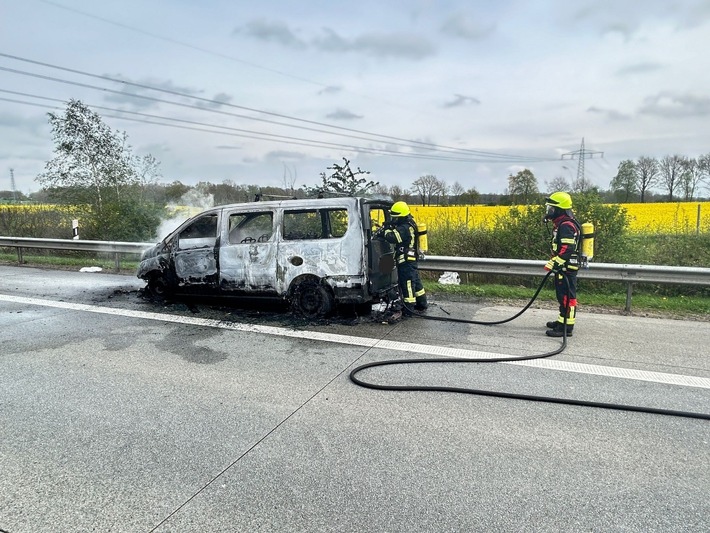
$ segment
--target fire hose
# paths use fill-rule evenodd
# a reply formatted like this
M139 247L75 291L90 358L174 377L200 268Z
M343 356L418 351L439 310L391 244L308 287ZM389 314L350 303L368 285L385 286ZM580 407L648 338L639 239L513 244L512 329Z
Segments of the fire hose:
M547 358L562 353L567 346L567 317L569 313L567 311L564 315L562 344L555 350L540 354L521 356L509 356L494 358L415 358L375 361L358 366L349 373L350 380L357 385L369 389L389 391L411 391L450 392L484 396L514 399L617 410L710 420L710 414L621 404L532 395L459 387L440 386L398 385L379 384L366 381L357 377L359 373L367 369L386 366L419 364L482 363L513 362ZM495 321L479 321L446 317L429 316L418 313L405 304L405 308L414 317L421 319L490 326L504 324L517 318L527 311L537 298L552 272L551 270L543 279L530 301L516 314L506 319ZM565 282L570 286L566 274L562 272Z

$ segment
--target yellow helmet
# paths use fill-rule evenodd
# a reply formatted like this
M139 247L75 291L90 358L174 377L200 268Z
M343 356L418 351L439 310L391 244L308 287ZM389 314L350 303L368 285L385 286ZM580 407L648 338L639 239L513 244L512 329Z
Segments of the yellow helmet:
M394 203L390 209L390 215L393 217L405 217L409 215L410 211L409 207L406 202L402 201L397 201L399 202Z
M555 192L545 199L545 205L548 206L557 207L563 210L572 209L572 201L571 197L568 193L564 192Z

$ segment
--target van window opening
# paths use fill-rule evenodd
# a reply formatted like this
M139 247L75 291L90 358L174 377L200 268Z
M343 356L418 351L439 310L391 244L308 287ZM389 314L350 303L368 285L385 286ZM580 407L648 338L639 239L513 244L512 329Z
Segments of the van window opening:
M245 244L257 242L267 242L271 240L273 235L273 212L246 213L235 213L229 215L229 244Z
M179 235L179 249L189 249L210 246L214 246L216 241L218 226L218 216L214 214L201 217L182 230Z
M285 240L300 240L340 238L344 236L347 230L349 222L348 217L348 211L345 209L316 209L312 210L294 210L285 212L283 222L283 235Z

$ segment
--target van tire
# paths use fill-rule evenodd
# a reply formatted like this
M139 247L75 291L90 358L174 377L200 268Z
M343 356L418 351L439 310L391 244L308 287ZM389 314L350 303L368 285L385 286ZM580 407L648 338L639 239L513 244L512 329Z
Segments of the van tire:
M300 283L295 287L291 300L291 308L294 313L305 318L318 318L330 315L334 309L335 303L333 295L329 288L316 280L307 280Z
M169 288L164 278L160 274L155 274L148 279L147 285L147 289L151 296L158 298L165 298L169 292Z

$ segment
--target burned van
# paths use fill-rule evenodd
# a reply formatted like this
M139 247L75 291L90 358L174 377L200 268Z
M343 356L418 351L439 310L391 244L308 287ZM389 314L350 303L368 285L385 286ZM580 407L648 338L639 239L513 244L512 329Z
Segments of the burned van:
M238 298L251 297L277 298L289 301L295 311L307 316L323 316L329 314L337 304L353 304L366 306L396 291L397 281L392 249L384 240L371 238L378 223L389 217L390 202L360 198L332 198L259 202L225 205L209 209L186 221L162 241L143 253L136 276L147 281L147 289L156 296L171 293L214 294Z

